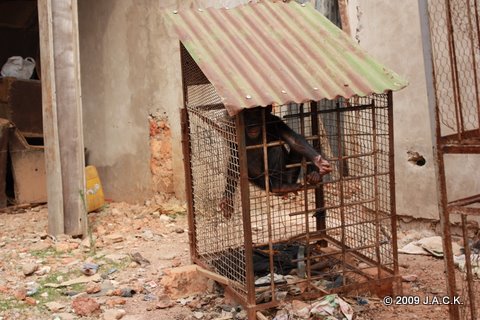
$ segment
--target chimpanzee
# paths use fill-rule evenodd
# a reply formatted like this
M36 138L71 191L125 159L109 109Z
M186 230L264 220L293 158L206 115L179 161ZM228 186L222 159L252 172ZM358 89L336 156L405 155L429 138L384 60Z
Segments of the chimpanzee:
M269 146L267 153L269 191L275 194L283 194L298 191L302 186L297 182L301 168L298 166L287 168L287 165L300 163L304 157L311 162L307 169L305 181L310 184L316 184L320 182L323 175L330 173L332 169L329 163L300 135L294 131L277 116L272 114L272 106L258 107L241 111L244 113L246 146L263 145L262 109L265 113L266 137L267 144L274 141L284 141L288 146L289 150L283 145ZM231 216L233 205L233 198L238 182L238 170L234 170L238 163L238 152L234 143L230 145L232 152L227 171L227 183L224 196L219 206L227 218ZM250 182L265 190L265 168L263 147L247 149L248 177Z

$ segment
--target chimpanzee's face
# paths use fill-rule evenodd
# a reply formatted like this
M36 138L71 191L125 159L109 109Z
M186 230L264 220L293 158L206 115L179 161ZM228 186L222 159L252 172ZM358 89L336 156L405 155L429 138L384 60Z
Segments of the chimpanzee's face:
M261 136L262 128L262 110L265 110L265 114L270 113L272 110L271 105L265 108L261 107L257 107L249 109L244 109L244 116L246 131L248 138L253 139L257 139Z

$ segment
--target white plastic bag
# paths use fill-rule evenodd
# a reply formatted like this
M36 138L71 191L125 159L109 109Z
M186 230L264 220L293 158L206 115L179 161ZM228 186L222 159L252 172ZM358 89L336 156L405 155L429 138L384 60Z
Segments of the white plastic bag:
M1 76L6 77L13 77L21 79L30 79L33 73L35 66L35 60L30 57L24 59L20 56L11 56L3 66L0 72Z

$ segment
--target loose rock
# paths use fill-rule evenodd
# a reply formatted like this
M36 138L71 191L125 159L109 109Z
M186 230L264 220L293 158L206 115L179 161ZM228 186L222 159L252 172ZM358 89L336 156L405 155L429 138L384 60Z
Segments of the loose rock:
M163 295L159 297L159 301L156 305L156 308L159 309L163 309L172 307L175 303L166 295Z
M64 306L63 304L53 301L45 304L45 305L50 311L55 313L65 308L65 304Z
M91 298L85 297L81 297L73 300L72 305L73 311L74 309L75 314L82 316L89 316L93 314L98 313L100 309L100 304L93 299Z
M89 294L92 294L100 292L102 289L100 284L96 283L89 283L87 286L85 291Z
M417 280L417 275L412 274L410 275L406 275L402 276L402 281L405 282L412 282Z
M103 319L106 320L117 320L122 318L126 313L126 311L122 309L107 309L103 314Z
M22 266L22 271L25 276L27 276L31 275L38 269L38 265L34 263L27 263Z
M26 296L27 298L27 293L26 289L22 288L21 289L15 290L14 293L14 297L18 300L25 300Z

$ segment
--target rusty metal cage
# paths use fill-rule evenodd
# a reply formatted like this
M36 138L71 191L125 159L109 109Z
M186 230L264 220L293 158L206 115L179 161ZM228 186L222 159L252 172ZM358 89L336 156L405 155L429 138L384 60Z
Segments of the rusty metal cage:
M436 174L438 183L439 213L443 235L446 271L447 291L451 302L460 295L462 304L449 304L450 319L477 319L477 311L475 307L480 304L477 285L478 277L472 268L476 259L469 246L472 241L472 235L468 233L467 222L478 220L474 217L480 215L480 194L465 194L453 200L449 193L451 185L447 183L447 175L452 173L452 165L448 161L455 158L463 162L469 155L480 154L480 89L479 84L480 32L479 9L477 0L426 0L420 2L423 32L430 41L424 44L425 61L427 68L427 77L431 75L430 88L431 95L432 125L435 135ZM464 264L465 274L456 269L452 247L453 223L461 225L465 249L467 258ZM475 193L469 189L463 192Z
M313 186L303 183L297 193L279 196L248 183L247 168L247 152L243 112L234 117L229 117L215 89L196 64L186 49L181 45L183 84L185 107L182 111L182 124L189 217L191 255L193 262L222 277L228 291L236 296L247 309L250 317L257 310L274 306L283 300L301 296L314 298L328 293L341 292L390 294L398 280L394 183L392 110L391 92L364 97L275 106L273 112L317 149L321 146L323 156L330 161L334 169L319 185ZM233 214L228 217L218 207L225 193L233 200L229 205ZM283 141L267 143L247 148L262 148L265 154L269 146ZM238 186L230 185L232 172L239 179ZM305 170L307 163L305 159L299 165Z

